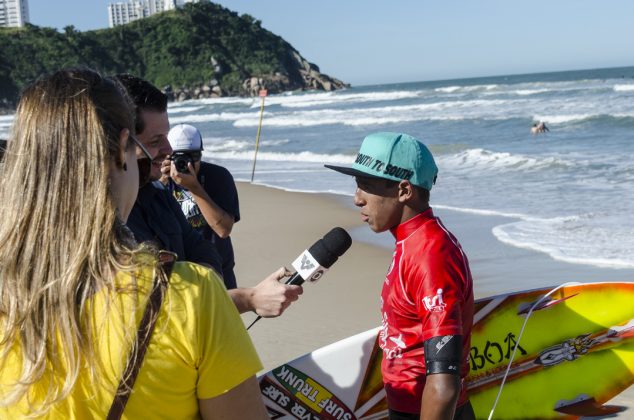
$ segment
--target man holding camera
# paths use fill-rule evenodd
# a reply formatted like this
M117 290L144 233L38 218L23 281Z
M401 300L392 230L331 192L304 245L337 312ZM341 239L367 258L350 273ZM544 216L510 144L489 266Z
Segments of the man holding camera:
M179 203L184 214L191 226L214 244L222 260L222 272L227 289L233 289L237 287L235 275L233 269L235 265L233 247L229 236L234 224L240 220L238 194L232 175L224 167L207 162L201 161L203 146L201 134L195 127L185 124L180 124L169 130L168 139L173 150L170 159L164 163L162 168L163 176L161 180Z
M138 196L127 223L139 242L148 241L156 242L159 247L178 253L179 260L192 261L216 268L221 273L221 261L212 243L205 240L186 220L179 205L163 184L158 181L165 172L165 167L171 168L171 162L165 159L174 153L167 138L169 131L169 120L167 112L167 97L151 83L129 74L122 74L114 77L126 90L136 109L136 136L153 157L150 176L152 182L140 188ZM283 284L278 281L288 276L287 270L283 266L253 287L241 287L227 291L240 314L252 311L263 317L275 317L281 315L290 304L298 299L303 290L301 286Z
M190 261L212 267L222 275L221 259L213 244L204 240L200 234L194 230L183 216L178 204L164 187L157 180L161 178L163 161L173 152L166 136L169 129L169 122L167 114L167 97L159 90L147 81L128 74L122 74L114 77L125 89L136 107L136 135L152 156L152 161L149 182L139 189L137 199L128 219L127 224L139 242L152 241L162 249L175 252L180 260Z

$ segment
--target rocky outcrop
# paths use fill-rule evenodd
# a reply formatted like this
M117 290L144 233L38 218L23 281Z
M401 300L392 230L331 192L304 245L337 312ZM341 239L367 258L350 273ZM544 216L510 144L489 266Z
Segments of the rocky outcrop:
M311 89L328 91L340 89L351 86L335 78L333 78L325 74L321 73L318 66L305 60L297 51L292 51L292 56L299 68L298 70L303 82L305 89Z
M191 99L198 99L237 95L242 96L258 96L261 89L266 89L270 95L289 91L304 90L312 90L331 91L350 87L350 85L320 72L318 66L305 60L297 51L292 50L290 54L287 73L277 72L273 74L253 75L244 79L239 92L224 89L215 77L207 83L188 87L182 87L175 89L170 85L164 87L163 92L167 95L169 100L178 102ZM211 63L215 75L220 79L223 73L223 65L212 56Z
M162 90L167 96L169 101L173 101L180 102L185 100L194 99L214 98L217 97L228 96L227 92L222 89L216 79L212 79L210 82L192 87L186 87L182 86L174 90L171 85L165 86Z
M243 94L250 96L257 96L261 89L266 89L271 94L294 90L314 90L331 91L349 87L350 85L320 72L318 66L305 60L297 51L293 50L290 52L291 70L287 74L277 73L270 75L263 75L253 76L244 80L242 84Z

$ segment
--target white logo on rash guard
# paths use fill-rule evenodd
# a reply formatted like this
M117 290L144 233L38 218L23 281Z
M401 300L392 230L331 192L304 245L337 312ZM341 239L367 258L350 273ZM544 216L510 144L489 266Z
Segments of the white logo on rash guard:
M451 336L445 336L436 344L437 354L442 350L442 349L453 337Z
M380 346L382 349L386 348L387 344L388 331L389 325L387 319L387 314L383 311L382 318L382 327L380 331ZM383 300L381 297L381 307L383 303Z
M385 279L385 284L389 285L390 283L390 279L389 277L393 270L395 266L395 264L396 252L394 252L392 261L387 271Z
M443 300L443 289L438 289L435 296L427 296L422 299L422 301L426 309L431 312L444 312L446 305Z
M390 360L398 358L402 358L402 351L406 348L406 344L403 340L402 334L395 338L395 337L389 335L389 326L386 313L383 313L382 320L382 327L379 336L379 344L384 353L385 359Z
M396 345L396 346L389 347L386 341L386 345L383 349L386 359L389 360L395 359L403 357L402 353L406 346L405 342L403 340L402 333L398 337L394 337L390 336L387 337L390 341Z
M402 334L400 334L397 338L391 337L387 337L400 348L404 348L406 347L405 343L402 338Z

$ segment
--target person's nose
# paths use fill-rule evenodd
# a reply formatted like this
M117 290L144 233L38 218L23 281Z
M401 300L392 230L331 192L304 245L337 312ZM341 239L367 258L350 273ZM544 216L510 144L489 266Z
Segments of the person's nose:
M159 154L165 156L170 155L174 152L167 138L164 138L161 143L160 152Z
M354 198L354 202L355 206L361 207L365 204L365 200L363 198L363 191L359 188L357 187L355 191Z

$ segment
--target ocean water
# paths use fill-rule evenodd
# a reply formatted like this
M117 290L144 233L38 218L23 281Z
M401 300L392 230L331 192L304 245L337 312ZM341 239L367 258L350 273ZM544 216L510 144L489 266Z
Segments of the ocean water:
M289 190L354 194L354 184L351 178L323 168L323 163L352 164L363 136L376 131L405 132L418 138L430 148L439 166L438 180L432 192L432 206L479 215L503 215L506 222L493 228L494 236L504 243L545 253L558 260L610 268L634 268L634 158L634 67L358 87L331 93L291 93L266 97L261 135L254 178L255 182ZM261 98L220 98L171 104L169 108L170 123L192 123L202 131L205 147L204 158L227 167L237 180L251 180ZM537 120L545 121L551 132L540 135L530 135L530 126ZM12 116L0 116L0 137L7 137Z

